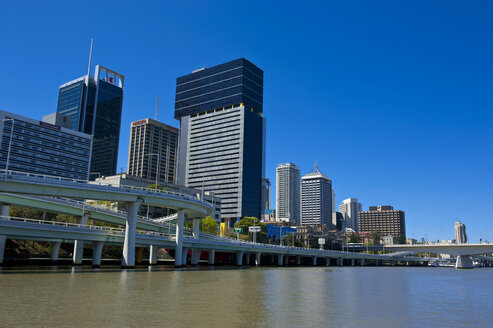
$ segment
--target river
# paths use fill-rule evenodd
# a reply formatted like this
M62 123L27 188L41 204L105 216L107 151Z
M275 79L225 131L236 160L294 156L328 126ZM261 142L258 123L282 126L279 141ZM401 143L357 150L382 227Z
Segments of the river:
M405 267L251 267L240 268L223 266L176 269L169 266L144 266L131 270L122 270L117 266L105 266L101 268L60 266L0 267L0 327L7 327L192 327L493 327L493 311L490 307L493 277L493 269L456 270L452 268Z

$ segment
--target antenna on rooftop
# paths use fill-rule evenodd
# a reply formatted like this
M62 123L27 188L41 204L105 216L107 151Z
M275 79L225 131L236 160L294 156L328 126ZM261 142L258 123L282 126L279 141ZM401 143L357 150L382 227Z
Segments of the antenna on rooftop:
M315 160L314 165L314 172L318 172L318 164Z
M155 116L155 121L157 121L158 106L158 96L156 96L156 101Z
M92 57L93 43L93 38L91 38L90 54L89 57L88 70L87 74L89 77L90 73L90 70Z

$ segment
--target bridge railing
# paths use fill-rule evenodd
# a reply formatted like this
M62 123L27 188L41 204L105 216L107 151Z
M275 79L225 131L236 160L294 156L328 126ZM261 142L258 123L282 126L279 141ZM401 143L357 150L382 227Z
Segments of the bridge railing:
M24 177L32 177L42 179L47 182L68 182L84 184L88 187L89 186L97 186L104 187L117 188L128 191L129 190L133 190L138 191L142 194L152 195L156 196L160 194L171 196L175 196L179 198L184 198L208 207L212 210L213 206L208 202L201 200L197 197L186 194L166 190L152 189L146 188L133 186L123 185L113 185L108 183L96 182L90 182L86 180L75 179L49 175L25 172L1 169L0 170L0 174L2 174L6 177L8 176L13 177L17 176Z

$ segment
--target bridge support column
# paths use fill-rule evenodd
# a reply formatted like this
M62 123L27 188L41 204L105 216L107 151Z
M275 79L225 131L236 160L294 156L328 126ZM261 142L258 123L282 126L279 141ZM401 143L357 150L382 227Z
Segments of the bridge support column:
M83 257L84 241L80 240L76 240L74 241L73 260L73 264L76 265L81 265L82 263ZM87 224L88 219L90 215L84 214L83 216L79 217L77 217L77 224L83 225Z
M351 266L355 266L356 262L356 259L351 259Z
M246 265L250 265L250 260L251 254L249 253L244 254L246 255L245 258L245 263Z
M194 218L193 221L193 227L192 234L194 239L198 239L199 238L200 226L200 218Z
M283 254L279 254L277 255L278 259L278 266L283 266L283 260L284 256Z
M181 267L183 264L183 237L184 223L185 217L184 210L179 210L178 212L176 224L176 237L175 258L175 267Z
M4 217L2 216L9 217L10 215L10 205L8 204L2 204L0 211L0 216L1 216Z
M139 202L127 202L127 215L125 235L124 245L123 249L122 268L131 268L135 267L135 244L136 230L137 214L140 204Z
M0 235L0 265L3 264L4 254L5 249L6 237L5 235Z
M326 266L330 266L330 258L325 258L325 262Z
M242 266L243 262L243 258L244 252L237 252L236 254L237 266Z
M191 264L194 266L197 266L199 262L200 258L201 250L196 248L192 248Z
M317 256L314 256L312 257L313 265L314 266L318 265L317 264Z
M61 244L61 242L51 242L50 260L53 262L59 261L58 260L58 256Z
M339 266L343 266L343 258L341 257L339 258L337 258L337 265Z
M255 256L255 265L258 266L261 264L261 253L256 253Z
M188 253L189 249L184 247L182 249L182 266L186 266L187 265L187 261Z
M275 264L275 255L270 255L271 263L271 264Z
M395 266L395 261L394 260L390 260L390 264L391 266Z
M297 255L299 256L296 256L296 265L301 265L301 256Z
M93 252L92 267L93 267L97 268L101 266L102 252L104 244L104 242L102 241L93 241L92 244Z
M138 264L142 264L144 249L144 247L136 247L135 250L135 263Z
M154 265L157 264L157 259L159 247L155 245L151 245L149 249L149 263L150 265Z
M466 256L462 255L463 256L457 256L456 265L456 269L472 269L473 267L473 265L472 260L470 256Z
M365 260L364 259L360 259L360 266L364 266L365 264Z
M209 250L208 253L208 264L210 265L214 265L215 263L215 250Z
M289 255L287 254L285 255L284 256L283 261L285 266L287 266L289 262Z

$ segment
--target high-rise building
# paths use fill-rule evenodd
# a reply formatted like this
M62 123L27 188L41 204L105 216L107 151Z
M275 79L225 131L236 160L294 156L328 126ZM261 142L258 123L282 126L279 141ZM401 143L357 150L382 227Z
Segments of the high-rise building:
M270 193L271 195L271 187L270 180L267 178L262 178L262 188L261 211L263 215L266 210L270 210L271 204L271 198Z
M341 212L345 221L346 227L352 229L356 232L360 231L359 230L359 214L362 210L362 205L358 202L357 198L350 198L343 200L343 204L339 205L339 212Z
M394 210L392 206L387 205L385 206L370 206L368 211L363 211L359 213L359 232L365 232L380 231L382 236L390 235L396 237L404 236L404 239L406 234L405 223L405 212L400 210Z
M264 122L262 115L263 111L263 71L247 60L242 58L221 65L197 70L187 75L177 78L175 108L175 118L180 120L180 132L177 182L186 186L210 191L222 199L222 220L231 223L245 216L254 216L259 218L261 214L261 194L263 166Z
M178 146L178 139L179 129L148 118L142 120L131 122L131 128L127 172L128 174L147 179L156 179L157 174L159 182L175 183L176 177L177 150Z
M92 180L98 176L116 174L122 109L124 76L97 64L94 77L87 75L59 86L59 92L57 112L72 117L72 128L77 131L83 132L94 136L90 171Z
M332 181L326 176L320 172L316 166L315 167L314 172L306 175L302 177L301 190L301 225L323 225L332 226Z
M294 223L292 224L300 225L300 180L300 169L295 164L289 163L279 164L276 169L276 217L277 221L288 221Z
M0 169L8 168L8 170L61 177L84 180L88 179L92 140L92 136L67 128L0 110L0 136L1 140L0 155Z

